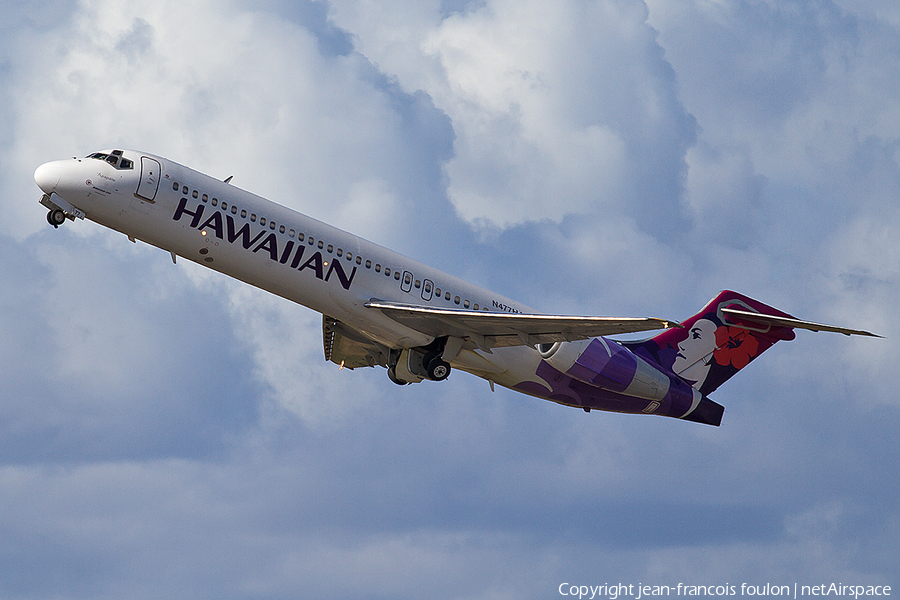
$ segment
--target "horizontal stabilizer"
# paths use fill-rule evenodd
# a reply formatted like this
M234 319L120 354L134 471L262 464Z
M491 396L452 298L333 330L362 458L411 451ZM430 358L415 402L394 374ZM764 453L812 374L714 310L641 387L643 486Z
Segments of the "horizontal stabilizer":
M364 305L369 308L379 309L396 321L434 337L450 336L468 340L481 349L527 345L547 344L566 341L574 341L601 336L663 329L680 326L678 322L654 318L624 318L513 313L447 308L436 308L425 306L390 302L373 299Z
M672 329L661 332L649 340L622 344L643 358L651 360L676 374L705 396L712 392L778 341L788 341L795 338L795 329L833 332L849 335L881 337L866 331L837 327L800 320L787 313L736 292L726 290L716 296L696 314L684 320L682 329Z
M804 329L817 332L821 331L839 333L846 335L857 335L875 337L883 337L870 332L815 323L792 318L764 314L743 310L729 308L722 308L721 312L732 317L737 317L737 321L736 325L741 326L740 321L743 321L766 326L779 326Z

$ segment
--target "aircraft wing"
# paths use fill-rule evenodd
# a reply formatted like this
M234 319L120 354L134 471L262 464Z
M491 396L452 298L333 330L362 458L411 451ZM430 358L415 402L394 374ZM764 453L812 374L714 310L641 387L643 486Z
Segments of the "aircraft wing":
M846 335L857 335L875 337L882 337L867 331L838 327L800 320L799 319L769 315L727 307L722 309L723 313L732 317L736 317L741 321L748 321L752 323L767 326L779 326L805 329L817 332L820 331L839 333Z
M490 312L465 309L439 308L391 302L372 299L364 305L369 308L381 310L384 314L404 325L435 337L450 336L465 340L473 347L489 350L496 347L545 344L557 342L582 340L600 336L655 330L681 326L678 322L654 318L624 318Z

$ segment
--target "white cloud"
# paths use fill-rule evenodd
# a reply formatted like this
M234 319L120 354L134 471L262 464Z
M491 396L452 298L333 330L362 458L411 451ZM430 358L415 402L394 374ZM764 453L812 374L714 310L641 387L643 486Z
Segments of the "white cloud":
M620 212L641 217L654 232L662 228L658 218L678 218L681 173L684 169L684 151L693 139L693 123L680 107L671 73L655 40L653 30L646 26L646 10L642 3L502 2L489 3L438 21L436 5L425 4L414 10L402 4L381 5L346 2L335 3L335 21L358 32L360 50L378 64L396 74L407 90L424 89L451 118L456 135L455 156L447 165L450 197L461 216L474 223L483 219L503 227L529 220L551 219L557 221L569 214Z

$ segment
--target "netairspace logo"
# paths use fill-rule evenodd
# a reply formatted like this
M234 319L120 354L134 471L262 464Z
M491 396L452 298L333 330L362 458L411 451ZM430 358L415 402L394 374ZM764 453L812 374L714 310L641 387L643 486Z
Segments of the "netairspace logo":
M743 583L739 585L726 583L722 585L688 585L680 583L676 585L608 584L594 586L574 585L567 582L560 584L558 591L561 596L569 596L584 600L616 600L620 598L632 598L636 600L647 598L666 596L708 597L715 596L783 597L797 599L803 597L824 597L829 596L859 599L861 597L889 597L892 590L890 586L868 585L847 585L839 583L812 585L774 585L769 583L757 585Z

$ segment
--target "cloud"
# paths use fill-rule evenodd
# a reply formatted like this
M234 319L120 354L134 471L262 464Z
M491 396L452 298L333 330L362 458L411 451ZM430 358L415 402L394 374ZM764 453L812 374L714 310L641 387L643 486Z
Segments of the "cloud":
M100 233L82 240L63 232L48 231L24 246L2 236L4 252L3 280L14 283L13 291L3 295L0 331L5 339L18 341L3 347L3 429L2 444L6 460L12 463L67 462L141 456L210 456L222 451L225 439L247 428L257 411L257 383L247 376L248 353L230 340L228 316L180 276L177 268L160 260L160 252L136 252L122 237L118 245L104 245Z
M379 5L337 2L334 13L335 22L358 33L360 51L382 67L395 72L405 89L424 89L453 121L456 153L447 165L450 197L462 217L476 223L482 220L504 227L530 220L560 220L567 215L600 212L629 214L658 236L672 225L684 222L679 192L685 174L684 151L694 142L695 124L678 101L675 77L646 22L646 8L642 3L502 2L482 4L439 21L437 4L425 4L414 10L405 5ZM400 23L399 27L383 28L376 23Z

